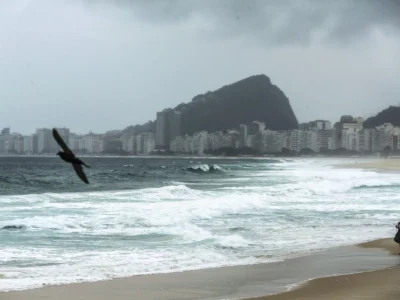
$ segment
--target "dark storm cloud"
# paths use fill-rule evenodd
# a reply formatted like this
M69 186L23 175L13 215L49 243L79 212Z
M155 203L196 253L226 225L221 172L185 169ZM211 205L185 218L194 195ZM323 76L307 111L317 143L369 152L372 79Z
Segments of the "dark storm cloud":
M306 0L161 0L157 1L141 0L0 0L0 97L1 101L0 126L11 126L12 130L31 133L38 127L69 127L74 131L81 133L91 130L97 132L120 128L154 119L157 111L189 101L197 94L213 90L251 75L264 73L288 95L299 121L325 118L335 122L343 113L366 117L392 104L398 104L400 97L398 81L400 74L400 40L395 34L399 26L399 2L386 0L356 0L350 1Z
M363 37L374 27L397 31L400 27L400 0L268 0L204 0L200 1L180 0L117 0L111 1L103 0L91 1L90 4L99 3L118 6L127 11L132 11L135 17L151 23L162 23L167 24L187 21L197 16L201 16L215 24L212 31L207 33L215 37L249 36L263 40L270 43L308 43L316 32L321 31L325 32L324 38L330 41L341 42L349 42L353 39Z

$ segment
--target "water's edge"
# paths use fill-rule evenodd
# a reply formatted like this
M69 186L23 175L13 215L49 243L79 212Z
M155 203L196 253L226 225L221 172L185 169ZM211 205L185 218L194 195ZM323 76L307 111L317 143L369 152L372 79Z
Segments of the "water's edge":
M253 297L257 297L284 292L297 287L313 279L366 272L394 267L399 265L398 258L380 249L366 249L355 246L335 247L304 256L289 259L279 262L241 266L214 268L165 274L159 274L139 276L87 283L81 283L53 286L16 292L15 291L6 293L10 300L17 299L21 295L29 296L33 299L37 299L35 295L58 297L62 294L67 293L72 297L89 293L94 299L101 291L116 295L112 299L120 299L116 290L125 289L133 291L136 296L143 300L154 299L154 293L160 293L165 300L202 299L202 300L243 299Z

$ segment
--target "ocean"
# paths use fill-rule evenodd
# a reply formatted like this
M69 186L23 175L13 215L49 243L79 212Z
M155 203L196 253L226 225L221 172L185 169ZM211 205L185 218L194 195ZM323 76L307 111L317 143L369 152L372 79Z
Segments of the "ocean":
M0 291L22 290L47 285L94 281L143 274L164 273L208 268L273 262L304 255L335 246L347 245L395 235L395 224L399 221L400 183L398 174L334 167L338 164L353 162L358 158L337 159L317 158L234 158L230 159L195 157L182 158L88 157L82 159L93 168L85 170L91 183L87 186L79 180L70 166L56 157L0 157Z

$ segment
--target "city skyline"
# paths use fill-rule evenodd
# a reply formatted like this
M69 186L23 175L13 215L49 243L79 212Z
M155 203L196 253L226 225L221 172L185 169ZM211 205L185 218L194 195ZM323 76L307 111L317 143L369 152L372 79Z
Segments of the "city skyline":
M255 121L243 124L236 128L228 128L222 131L212 132L200 131L190 135L182 135L181 120L181 114L177 111L170 109L157 112L155 132L146 132L138 134L125 132L119 137L107 134L98 134L90 133L81 135L71 132L69 128L57 128L61 136L73 151L83 154L94 154L149 155L157 153L196 154L201 155L228 148L235 149L251 149L256 153L263 154L267 153L274 154L286 152L299 153L310 151L316 153L326 153L340 149L362 153L379 153L388 148L395 151L400 150L400 128L390 123L385 123L373 128L364 128L364 119L360 117L354 117L350 115L344 115L332 125L332 121L319 119L299 124L298 128L287 130L272 130L266 127L265 122ZM23 135L13 132L8 128L3 128L0 132L0 154L48 154L57 152L60 148L54 139L50 128L39 128L33 135Z
M141 125L139 124L128 124L122 128L109 128L104 131L94 131L90 130L86 131L73 131L79 135L83 135L92 133L95 134L104 134L108 132L117 131L122 131L130 126ZM26 132L15 131L15 132L24 135L34 134L37 129L46 128L71 128L65 124L63 125L56 125L38 126ZM172 108L165 108L155 113L157 114L155 116L156 117L148 121L154 121L157 125L157 115L160 113L167 111L171 111L178 112ZM347 114L340 114L335 120L331 120L326 118L314 118L309 120L327 120L333 124L343 116ZM381 111L377 111L374 115L363 116L356 114L358 118L366 119L374 116ZM0 124L0 128L14 128L7 124ZM310 122L308 119L303 121L298 121L299 125ZM393 106L395 104L389 104L389 106ZM346 115L355 115L350 113L349 113ZM259 121L258 119L253 121ZM384 109L388 107L384 107Z

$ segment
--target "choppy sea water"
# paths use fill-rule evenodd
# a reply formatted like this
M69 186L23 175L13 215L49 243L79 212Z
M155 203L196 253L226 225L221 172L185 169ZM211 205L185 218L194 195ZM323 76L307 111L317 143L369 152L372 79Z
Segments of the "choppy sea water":
M82 184L69 166L57 158L35 157L0 157L0 229L0 286L0 291L27 289L49 284L57 284L98 280L142 274L162 273L224 266L250 264L277 261L326 248L357 243L394 234L394 224L399 220L400 186L400 175L395 173L381 173L357 169L343 169L332 166L339 163L352 162L356 159L259 159L161 158L83 158L92 168L86 170L91 185ZM214 170L209 170L208 165L216 166Z

